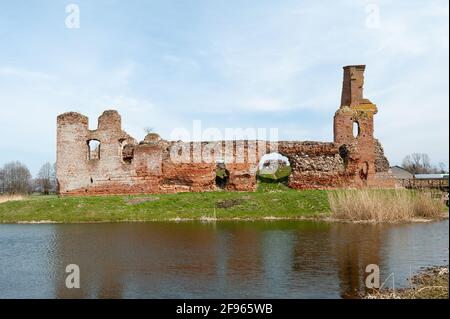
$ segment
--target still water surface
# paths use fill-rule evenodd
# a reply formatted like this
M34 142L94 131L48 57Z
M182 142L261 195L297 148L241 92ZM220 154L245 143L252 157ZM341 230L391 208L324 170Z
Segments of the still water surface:
M366 264L376 264L380 266L382 281L393 273L395 287L405 286L409 275L424 266L448 264L449 252L449 221L427 223L394 225L375 225L293 221L203 223L199 222L165 223L130 223L43 225L0 224L0 298L337 298L354 296L355 291L363 291ZM81 289L70 289L65 288L65 267L69 264L79 264L81 275ZM385 285L392 287L392 275Z

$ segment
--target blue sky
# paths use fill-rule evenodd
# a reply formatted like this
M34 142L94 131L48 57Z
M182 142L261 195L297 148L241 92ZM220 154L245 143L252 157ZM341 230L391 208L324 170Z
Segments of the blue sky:
M399 164L405 155L414 152L428 152L433 163L444 162L448 167L449 141L449 30L448 1L267 1L263 0L245 1L118 1L0 0L0 165L11 160L19 160L27 164L34 175L45 161L55 162L56 115L68 111L78 111L90 117L91 128L95 128L96 119L104 109L117 109L121 113L124 129L139 140L145 135L144 128L151 127L167 139L176 127L192 128L192 120L202 120L202 127L233 128L279 128L279 139L332 141L332 116L339 105L343 65L366 64L365 96L378 105L379 112L376 116L375 134L381 140L391 164ZM80 12L80 29L66 28L66 6L71 3L78 5Z

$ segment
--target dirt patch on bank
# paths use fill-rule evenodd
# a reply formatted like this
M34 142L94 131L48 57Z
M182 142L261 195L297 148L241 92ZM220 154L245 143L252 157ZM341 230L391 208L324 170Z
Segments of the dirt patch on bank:
M125 202L130 205L136 205L148 202L152 202L157 201L161 198L154 196L147 196L147 197L129 198L124 199Z
M229 199L218 201L216 203L216 207L218 208L222 208L226 209L234 207L239 205L246 201L245 200L241 198L237 198L239 199Z
M19 195L0 195L0 203L2 203L10 201L16 201L24 199L23 196Z

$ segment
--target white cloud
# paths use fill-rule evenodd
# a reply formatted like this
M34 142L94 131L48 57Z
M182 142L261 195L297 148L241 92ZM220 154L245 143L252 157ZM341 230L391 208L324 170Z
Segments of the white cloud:
M286 109L287 105L285 104L283 100L275 98L269 97L260 96L256 96L243 100L238 104L247 110L259 112L269 112L280 111Z
M52 75L48 74L44 72L32 71L22 68L15 67L11 66L0 66L0 76L5 77L11 77L29 81L43 81L52 80L56 79L56 77Z

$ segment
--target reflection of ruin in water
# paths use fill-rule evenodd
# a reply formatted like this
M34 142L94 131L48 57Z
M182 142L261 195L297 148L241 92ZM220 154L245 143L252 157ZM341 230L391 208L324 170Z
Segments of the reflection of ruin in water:
M229 223L225 222L214 224L188 223L105 224L97 225L66 225L57 232L57 246L55 258L59 258L55 272L62 275L57 281L57 297L98 297L111 298L134 297L231 297L235 296L292 298L351 297L364 288L365 268L368 264L382 264L387 261L381 252L382 240L389 228L384 226L349 224L334 224L307 222L279 222ZM64 283L64 266L70 263L79 264L81 271L81 290L66 290Z
M341 284L341 293L342 297L352 297L362 290L365 290L364 279L366 276L365 270L367 265L372 264L381 265L380 251L382 236L383 235L381 225L371 225L337 224L333 227L331 237L334 238L334 250L337 259L339 276L339 281Z

